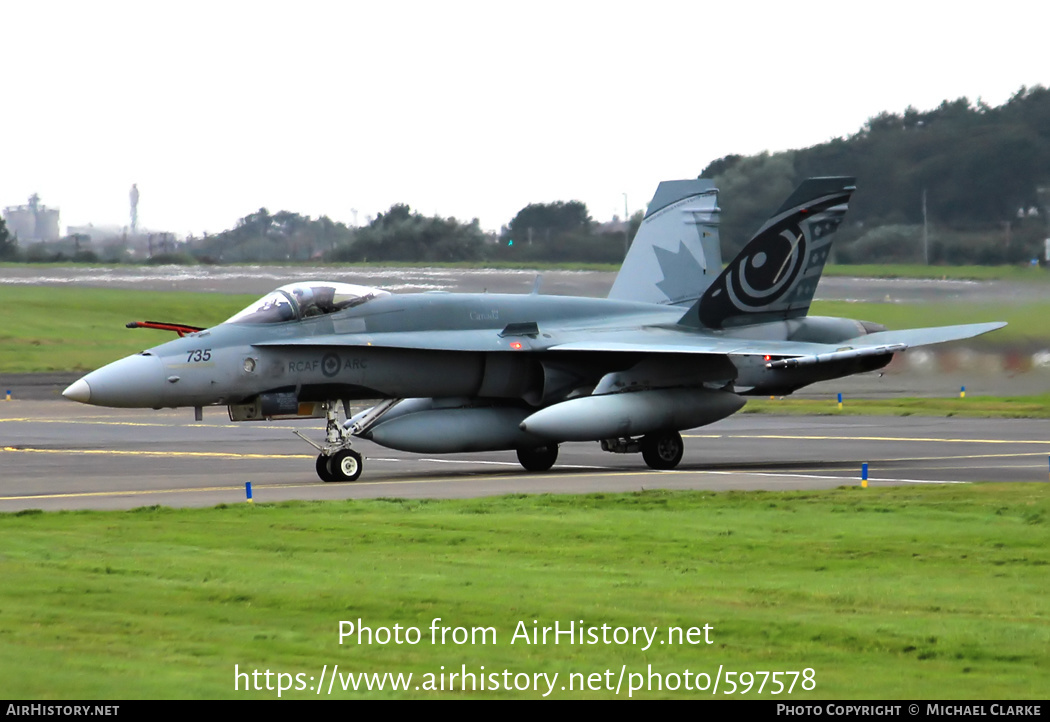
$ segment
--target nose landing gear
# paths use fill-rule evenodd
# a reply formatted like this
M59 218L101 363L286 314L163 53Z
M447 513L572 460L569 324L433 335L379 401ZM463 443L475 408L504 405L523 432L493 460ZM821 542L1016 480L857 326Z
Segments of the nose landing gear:
M323 482L352 482L359 478L363 470L363 456L351 448L352 438L352 429L346 429L339 421L339 401L330 401L325 403L326 419L326 436L324 444L316 444L297 430L294 433L319 451L315 464L315 469L318 476Z
M330 455L319 454L316 461L316 471L321 480L327 482L333 482L356 481L360 476L363 469L363 459L361 454L352 449L342 449Z

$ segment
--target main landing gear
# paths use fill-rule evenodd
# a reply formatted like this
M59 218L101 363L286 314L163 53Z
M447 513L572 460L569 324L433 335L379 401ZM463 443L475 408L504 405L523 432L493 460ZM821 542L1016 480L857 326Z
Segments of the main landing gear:
M527 449L517 449L517 458L522 467L528 471L541 472L549 470L557 460L559 448L557 444L552 443L545 446Z
M649 467L656 470L670 470L676 468L681 461L684 451L684 444L680 433L676 431L661 431L647 434L640 439L623 438L619 439L606 439L601 441L601 446L603 450L615 453L634 453L641 452L644 460Z
M642 437L641 448L643 459L650 468L658 470L670 470L676 468L682 458L684 451L684 445L681 435L676 431L656 432Z

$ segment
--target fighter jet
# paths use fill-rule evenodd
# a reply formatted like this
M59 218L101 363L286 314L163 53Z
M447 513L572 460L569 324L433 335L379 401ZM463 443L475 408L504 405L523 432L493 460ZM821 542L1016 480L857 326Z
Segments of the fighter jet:
M307 417L327 420L323 442L300 436L317 449L316 472L323 481L354 481L361 475L364 460L352 444L359 437L393 449L426 454L513 449L525 470L546 471L555 464L561 442L596 441L609 453L639 453L653 469L674 469L684 455L681 431L715 422L740 410L748 395L788 394L811 383L879 369L907 348L973 337L1003 327L999 322L892 331L870 322L807 315L817 284L855 187L852 177L830 177L805 180L724 269L721 261L717 191L710 180L662 182L606 299L530 294L395 293L341 282L305 281L282 286L212 329L144 321L128 325L176 330L180 338L107 365L68 386L63 396L83 403L114 407L180 407L227 406L231 422ZM376 404L352 415L351 403L372 400Z

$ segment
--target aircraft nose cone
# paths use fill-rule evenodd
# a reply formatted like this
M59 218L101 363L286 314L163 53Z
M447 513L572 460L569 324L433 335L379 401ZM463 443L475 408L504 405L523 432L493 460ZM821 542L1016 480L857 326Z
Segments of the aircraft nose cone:
M119 360L90 373L67 388L62 394L68 398L85 403L101 406L133 408L158 407L163 405L164 379L162 361L156 356L139 354Z
M91 390L85 379L81 378L66 388L62 393L63 396L71 400L83 403L90 403Z

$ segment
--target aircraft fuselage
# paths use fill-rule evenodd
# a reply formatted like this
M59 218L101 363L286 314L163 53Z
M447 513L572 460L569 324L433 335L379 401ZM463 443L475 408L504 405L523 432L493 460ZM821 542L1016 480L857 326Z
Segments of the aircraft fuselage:
M675 326L683 313L682 308L575 297L432 293L378 298L363 306L328 315L274 324L227 323L174 340L114 363L85 376L87 403L120 407L177 407L235 404L259 394L294 391L301 400L455 397L518 399L537 404L544 398L544 367L568 369L580 386L597 383L604 374L635 364L644 354L632 352L593 354L545 350L566 343L583 342L599 333L608 338L621 329L626 337L653 328L678 339L687 350L691 338L699 345L713 341L794 340L836 342L865 332L854 320L813 317L714 331ZM773 372L765 368L760 357L735 357L737 383L743 387L800 385L812 372ZM355 341L342 347L331 342L341 336ZM820 378L832 369L821 367ZM842 373L856 372L853 364Z

